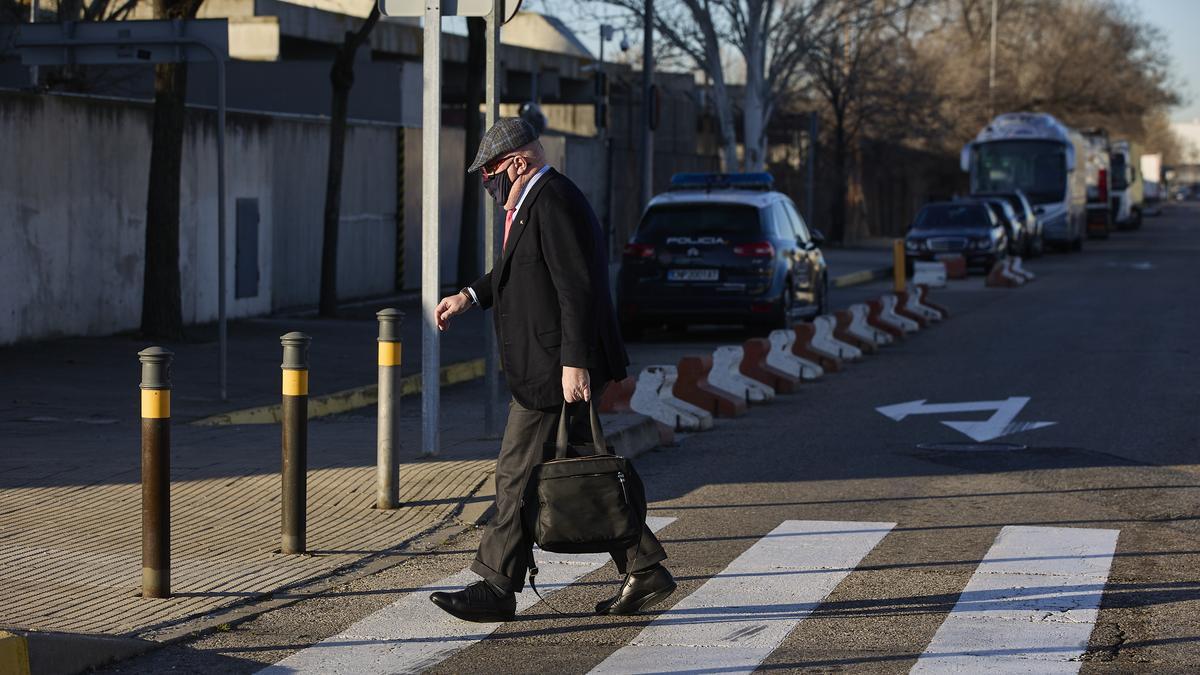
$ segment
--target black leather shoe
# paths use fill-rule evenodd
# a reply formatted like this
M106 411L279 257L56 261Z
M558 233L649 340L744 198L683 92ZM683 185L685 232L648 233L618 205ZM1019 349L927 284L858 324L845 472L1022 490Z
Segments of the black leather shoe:
M431 601L446 612L464 621L487 623L511 621L514 617L516 605L515 593L502 594L485 580L468 585L463 591L453 592L433 592L430 597Z
M659 564L647 570L632 573L617 595L596 605L596 613L602 615L631 615L659 603L671 595L676 588L676 583L668 570Z

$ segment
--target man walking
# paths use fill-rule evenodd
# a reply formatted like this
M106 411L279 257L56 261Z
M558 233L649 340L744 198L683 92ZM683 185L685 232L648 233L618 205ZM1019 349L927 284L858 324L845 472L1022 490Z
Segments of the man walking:
M496 469L496 514L484 532L472 569L483 579L459 592L434 592L430 600L449 613L466 621L491 622L512 620L515 613L515 593L522 590L533 544L523 530L520 511L522 493L533 467L544 461L543 444L553 439L565 401L572 438L590 438L587 405L598 398L608 382L625 378L628 361L610 300L607 254L599 224L585 197L573 182L549 166L532 126L518 118L502 118L486 132L468 174L480 169L484 187L505 211L503 253L493 270L455 295L443 299L435 309L439 328L444 331L450 318L475 305L493 311L502 365L512 397ZM632 614L670 596L676 584L662 563L667 553L647 528L637 546L611 553L620 573L631 572L617 595L596 605L597 614Z

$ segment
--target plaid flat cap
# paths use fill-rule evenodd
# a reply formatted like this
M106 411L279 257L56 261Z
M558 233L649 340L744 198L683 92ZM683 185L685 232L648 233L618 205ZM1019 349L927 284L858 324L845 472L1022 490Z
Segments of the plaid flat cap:
M498 157L517 149L535 140L537 135L532 126L520 117L500 118L483 136L476 156L467 173L474 172Z

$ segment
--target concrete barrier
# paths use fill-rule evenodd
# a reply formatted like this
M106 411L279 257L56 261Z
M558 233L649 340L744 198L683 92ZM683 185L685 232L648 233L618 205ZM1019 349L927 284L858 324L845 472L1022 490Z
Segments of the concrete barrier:
M868 324L873 328L887 333L894 341L899 340L903 340L905 336L905 331L897 325L884 320L883 316L884 312L884 304L881 298L876 300L871 300L866 303L869 309L868 320Z
M796 334L794 330L782 329L772 330L768 337L771 347L765 362L771 367L804 380L815 380L824 374L823 368L816 362L797 356L793 351L793 346L796 340Z
M870 324L869 319L872 310L866 303L857 303L849 307L846 311L853 317L846 331L865 342L869 342L878 347L894 343L895 338L888 332Z
M792 329L795 337L792 347L792 353L798 357L820 366L824 371L837 372L842 369L842 361L813 349L812 344L816 329L814 325L810 323L795 324Z
M836 320L834 331L834 337L840 341L854 346L864 354L873 354L877 352L879 347L873 340L863 338L849 331L854 321L854 314L848 310L840 310L832 314Z
M912 319L897 314L896 309L897 299L895 295L888 293L879 298L878 321L882 324L898 329L902 336L909 333L915 333L920 329L920 325Z
M800 381L799 375L777 369L767 363L767 358L772 349L770 341L766 338L753 338L746 341L742 347L744 353L740 366L741 373L745 376L769 386L779 394L787 394L795 392Z
M673 389L674 397L704 410L716 417L736 417L745 414L747 410L747 403L744 396L738 396L712 386L708 381L708 377L713 368L713 358L707 354L699 356L686 356L680 359L677 366L678 377Z
M723 390L744 395L745 399L751 403L765 403L775 398L775 390L766 384L745 376L741 373L740 366L745 357L742 346L719 346L713 353L713 366L708 378L711 385Z
M958 255L948 257L941 260L945 267L947 279L965 279L968 275L968 267L965 257Z
M704 409L680 399L675 396L675 386L678 379L678 371L676 366L668 365L648 366L647 370L660 370L663 375L663 383L658 392L659 398L665 406L698 420L699 431L705 431L711 429L714 425L712 413Z
M917 261L913 263L913 275L909 283L914 285L921 284L933 287L945 287L947 280L947 268L945 263L941 261L929 262Z
M944 319L950 317L950 311L944 306L932 302L929 298L929 289L924 286L918 286L917 288L919 300L923 305L931 308L940 313Z
M659 423L667 426L676 431L698 431L712 427L712 417L703 411L694 409L708 419L706 427L700 415L678 409L667 405L661 395L664 388L669 391L675 380L675 367L652 366L643 369L637 378L636 387L630 402L633 412L650 417ZM668 380L665 368L671 368L673 376Z
M600 402L600 412L609 413L632 412L631 400L637 386L637 381L632 377L628 377L622 380L609 384L605 389Z
M845 361L853 361L860 360L863 355L862 351L850 344L838 340L834 334L837 322L835 317L828 315L822 315L814 318L813 323L815 330L813 339L811 343L813 349L819 353L825 354L833 358Z
M930 306L923 304L921 300L921 289L928 288L923 285L921 286L909 286L905 293L905 306L907 310L924 318L930 322L940 322L944 318L941 312Z
M1035 274L1027 270L1023 266L1023 259L1020 257L1016 257L1012 259L1010 266L1010 271L1017 275L1022 276L1027 282L1032 281L1036 278Z
M908 306L908 294L907 290L891 294L895 297L896 304L893 311L898 315L908 319L918 324L919 328L923 329L928 327L933 322L928 318Z

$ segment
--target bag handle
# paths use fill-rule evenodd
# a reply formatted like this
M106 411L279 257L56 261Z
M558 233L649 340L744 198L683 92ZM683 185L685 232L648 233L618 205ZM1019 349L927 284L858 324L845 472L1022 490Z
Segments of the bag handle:
M593 444L596 450L596 454L610 454L601 427L597 407L594 401L589 401L588 406ZM557 459L564 459L569 445L567 411L568 403L564 402L561 411L556 436L555 446Z

